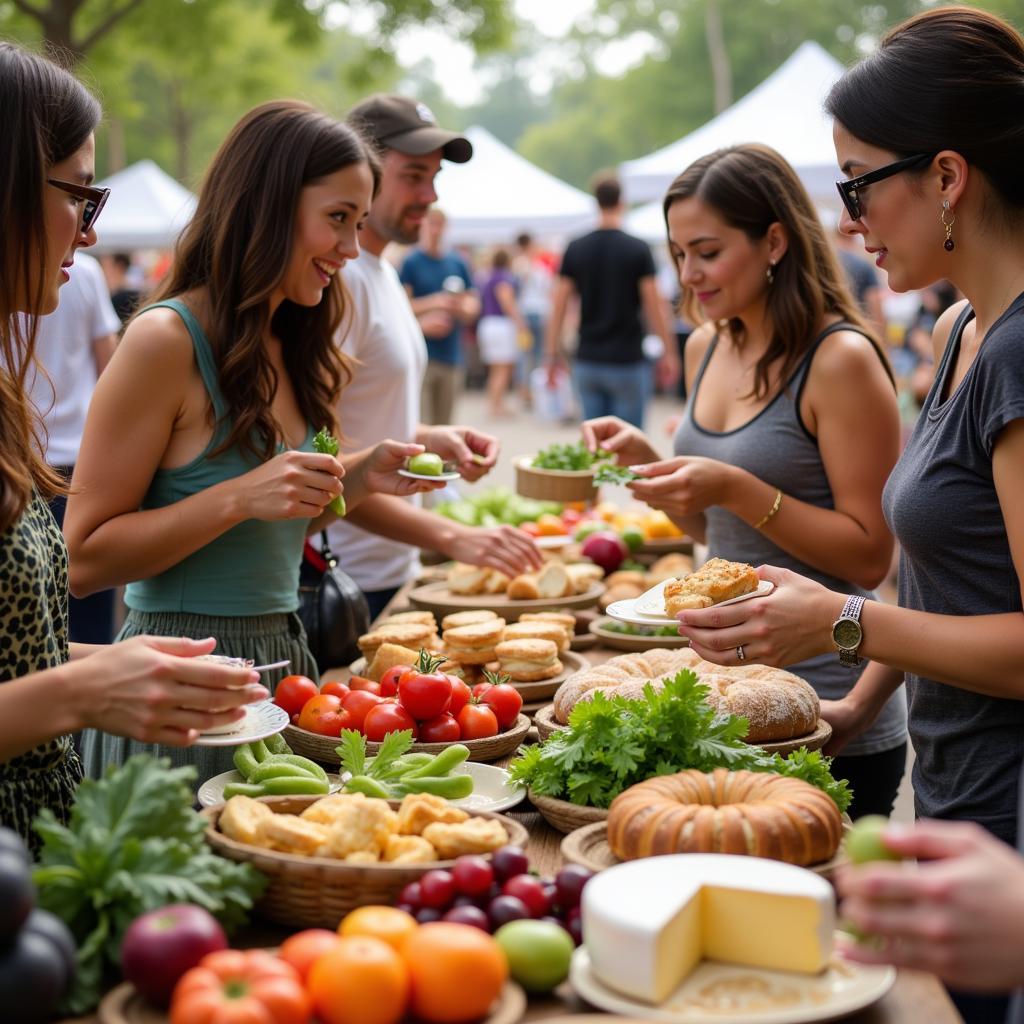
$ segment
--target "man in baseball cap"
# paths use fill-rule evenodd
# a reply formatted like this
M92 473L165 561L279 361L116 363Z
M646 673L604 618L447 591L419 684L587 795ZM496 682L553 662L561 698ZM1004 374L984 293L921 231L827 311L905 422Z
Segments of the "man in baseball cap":
M377 145L378 150L393 149L408 155L423 155L439 149L443 158L455 163L466 163L473 155L470 141L457 133L440 129L431 110L424 104L408 97L391 94L375 94L360 103L350 111L347 120Z

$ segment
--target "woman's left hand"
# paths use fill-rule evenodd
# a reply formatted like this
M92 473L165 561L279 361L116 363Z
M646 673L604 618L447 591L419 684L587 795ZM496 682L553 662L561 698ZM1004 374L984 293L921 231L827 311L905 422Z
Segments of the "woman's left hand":
M446 485L446 481L440 480L436 481L410 478L398 475L396 471L405 467L407 459L425 451L424 446L419 444L385 440L372 449L361 468L363 477L367 491L404 496L416 493L440 489Z
M831 637L832 624L839 615L845 598L828 590L816 582L788 570L762 565L758 570L760 578L775 583L775 589L771 594L727 605L680 612L676 617L680 623L680 633L690 638L690 646L704 659L719 664L734 666L741 662L736 649L743 646L744 662L777 666L791 665L834 649Z
M709 507L724 504L728 497L729 485L735 470L730 466L719 461L700 457L684 457L680 456L657 462L629 467L645 478L628 484L636 498L656 509L663 511L672 519L682 519L701 514Z

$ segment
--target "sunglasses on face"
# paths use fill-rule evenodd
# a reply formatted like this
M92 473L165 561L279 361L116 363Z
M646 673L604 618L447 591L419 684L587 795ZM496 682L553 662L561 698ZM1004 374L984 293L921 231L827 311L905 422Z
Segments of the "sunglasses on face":
M101 188L74 183L56 179L47 179L48 184L84 201L82 209L81 222L81 233L88 232L94 225L110 194L110 188Z
M836 183L837 189L852 220L860 220L863 213L858 190L912 168L930 162L935 154L918 154L884 166L861 176Z

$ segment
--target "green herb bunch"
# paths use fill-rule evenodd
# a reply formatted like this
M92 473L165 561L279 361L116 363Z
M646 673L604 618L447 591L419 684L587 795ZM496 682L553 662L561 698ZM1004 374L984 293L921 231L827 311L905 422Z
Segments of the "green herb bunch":
M531 787L537 794L568 800L577 804L605 808L625 789L650 777L673 774L686 769L709 771L719 767L771 772L802 779L827 792L843 812L853 797L846 780L834 780L829 769L831 759L803 748L784 758L743 742L749 724L744 717L716 713L706 702L707 689L691 670L685 670L666 680L660 692L648 683L641 699L598 693L589 701L577 703L569 715L568 729L558 730L543 743L531 747L510 765L512 780Z
M595 474L595 484L624 485L643 478L639 474L627 467L613 464L609 462L602 462L597 467Z
M591 453L583 441L570 444L553 444L539 451L532 459L532 467L540 469L572 471L580 471L590 469L595 463L613 457L612 453L601 449Z
M313 449L318 453L331 455L337 457L339 450L339 442L324 426L316 434L313 439ZM329 507L340 517L344 517L346 513L346 503L343 495L339 494L329 503Z
M76 976L63 1010L78 1015L96 1006L108 978L119 968L121 944L125 930L139 914L172 903L195 903L212 913L229 930L242 922L267 879L248 864L238 864L219 857L203 842L206 820L191 808L196 770L192 766L171 768L168 760L139 754L119 767L111 766L102 780L85 780L78 787L68 826L62 825L48 809L41 812L33 826L43 841L40 862L34 873L40 906L58 915L70 928L78 946Z

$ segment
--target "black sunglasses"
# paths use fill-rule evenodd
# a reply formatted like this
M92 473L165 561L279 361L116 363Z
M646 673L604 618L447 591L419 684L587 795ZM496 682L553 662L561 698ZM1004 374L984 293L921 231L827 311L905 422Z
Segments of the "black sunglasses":
M101 188L53 179L47 179L47 183L78 198L84 200L81 222L81 229L83 233L88 232L94 225L110 194L110 188Z
M847 210L853 220L861 220L862 212L858 190L872 184L932 160L935 154L918 154L884 166L859 177L837 182L836 186Z

